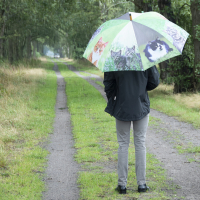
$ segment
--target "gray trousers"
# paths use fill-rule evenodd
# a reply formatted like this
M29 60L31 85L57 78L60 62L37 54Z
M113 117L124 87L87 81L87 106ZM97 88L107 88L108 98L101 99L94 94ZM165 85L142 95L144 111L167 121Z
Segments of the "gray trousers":
M137 182L138 186L146 183L146 150L145 143L146 135L149 119L149 115L147 115L142 119L137 121L133 121L133 131L135 150L135 166ZM128 167L128 151L130 139L130 133L131 121L120 121L116 119L117 140L118 140L119 145L118 152L118 185L125 186L127 185Z

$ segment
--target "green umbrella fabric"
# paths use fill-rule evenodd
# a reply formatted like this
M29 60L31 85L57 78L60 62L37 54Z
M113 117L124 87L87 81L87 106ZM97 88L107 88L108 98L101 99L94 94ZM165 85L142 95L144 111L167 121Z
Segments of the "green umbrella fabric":
M86 49L83 55L83 57L87 59L102 71L104 72L115 71L128 71L132 70L139 71L143 71L153 66L170 58L177 56L181 54L186 41L189 34L182 28L166 19L164 16L156 12L139 13L129 12L116 19L110 20L102 24L95 32L90 40Z

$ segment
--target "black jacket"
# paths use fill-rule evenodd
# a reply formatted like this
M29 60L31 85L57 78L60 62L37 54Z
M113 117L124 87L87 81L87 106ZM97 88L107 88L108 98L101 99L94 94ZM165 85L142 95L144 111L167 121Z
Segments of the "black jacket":
M147 91L155 89L159 84L159 73L155 65L145 71L128 71L106 72L104 74L104 80L105 90L108 101L105 111L106 112L113 116L117 119L123 121L136 121L141 119L147 115L150 111L150 103Z

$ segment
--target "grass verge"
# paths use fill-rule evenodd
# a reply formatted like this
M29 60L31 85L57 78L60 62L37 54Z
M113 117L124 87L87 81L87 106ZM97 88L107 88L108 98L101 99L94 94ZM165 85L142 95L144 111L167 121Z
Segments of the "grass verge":
M46 140L48 133L52 132L52 125L55 114L54 110L56 95L56 77L53 71L52 72L53 63L47 63L43 65L39 62L34 61L35 63L29 67L27 62L25 66L18 65L17 67L13 66L3 66L0 70L0 113L1 111L0 120L0 200L18 200L27 199L36 200L41 199L42 192L45 188L44 184L41 180L43 176L44 166L48 152L42 148L42 144Z
M173 94L173 87L168 86L161 84L160 83L159 87L149 93L150 100L151 104L151 108L162 112L170 116L173 116L180 121L190 123L196 128L200 128L200 103L199 105L200 99L200 94L187 93L181 94L176 94L178 95Z
M66 83L66 90L68 101L68 107L71 114L71 118L74 140L75 138L75 146L77 149L77 154L75 155L76 161L82 164L84 171L80 172L78 182L80 185L81 199L92 199L90 200L102 199L169 199L168 195L173 195L173 186L169 186L167 183L166 173L158 161L151 154L147 154L147 178L148 184L152 190L144 194L140 194L136 191L137 187L135 172L135 155L133 142L131 142L129 152L129 171L128 184L127 186L129 189L127 194L123 196L119 195L114 189L117 184L117 152L118 146L117 142L114 118L105 113L104 110L106 102L99 92L86 81L79 77L74 73L68 70L65 65L59 63L58 65L62 75L65 79ZM133 137L131 137L131 141L133 141Z

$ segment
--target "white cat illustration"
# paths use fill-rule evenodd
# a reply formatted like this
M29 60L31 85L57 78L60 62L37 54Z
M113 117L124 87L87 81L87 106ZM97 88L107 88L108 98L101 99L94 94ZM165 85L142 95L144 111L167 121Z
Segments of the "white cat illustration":
M145 55L150 62L154 62L160 59L166 55L171 51L173 51L173 49L169 47L169 45L165 42L161 40L158 37L157 39L152 41L147 44L144 50L145 54Z
M167 26L166 30L163 31L168 34L168 35L172 37L173 41L173 45L177 48L180 53L182 53L183 48L186 41L180 34L177 29L176 29L173 27Z

